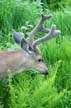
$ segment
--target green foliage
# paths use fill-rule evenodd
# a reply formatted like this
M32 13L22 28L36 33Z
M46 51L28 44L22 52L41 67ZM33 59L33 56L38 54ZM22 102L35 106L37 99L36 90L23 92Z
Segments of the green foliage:
M10 32L11 31L13 30L11 29L17 29L25 24L26 21L29 21L29 23L33 23L33 25L34 25L38 17L39 11L39 9L37 9L37 6L35 2L31 3L27 2L29 1L23 2L25 1L21 2L20 0L15 1L17 0L4 0L0 1L0 12L1 10L0 15L0 30L2 30L2 32L6 34Z
M13 81L13 83L10 78L9 80L9 86L8 84L9 90L9 97L7 98L8 104L7 102L7 106L4 107L7 108L5 107L9 108L7 107L12 108L28 108L26 107L33 108L33 107L37 108L35 107L40 108L51 108L52 104L53 106L53 108L55 108L55 107L59 102L61 106L61 103L65 97L65 95L67 91L64 89L60 92L58 94L56 87L54 86L55 82L56 75L58 70L58 68L60 64L60 62L57 62L52 70L54 72L48 77L41 77L40 75L36 75L33 77L32 78L30 73L29 75L29 71L26 75L26 72L16 76ZM23 74L23 78L22 76Z
M0 47L1 45L0 49L4 49L10 47L12 45L10 44L6 44L7 41L11 43L13 43L12 35L13 31L13 29L17 30L18 31L22 31L19 29L23 26L26 26L27 21L29 24L30 26L30 24L35 25L39 16L40 10L41 9L37 8L37 6L35 2L31 3L27 1L25 3L24 1L22 2L19 0L15 1L17 0L3 0L1 1L0 2L0 12L1 10L0 15ZM3 45L2 43L1 41L3 41ZM4 45L4 48L3 47Z
M49 75L47 76L42 76L32 71L25 71L21 73L16 75L12 78L11 79L11 75L6 79L0 81L0 108L71 108L71 9L67 7L68 8L63 8L62 10L54 12L49 10L47 7L45 13L47 14L50 12L52 12L53 16L54 17L47 22L46 22L45 26L46 28L51 26L52 23L55 23L57 27L57 29L60 29L61 31L61 35L53 39L48 42L46 42L42 45L39 46L41 51L42 51L42 55L47 66L49 71ZM36 25L38 17L39 17L39 12L41 11L41 7L37 7L37 4L34 2L29 2L26 0L0 0L0 11L1 9L0 16L0 50L8 50L12 49L12 50L20 48L16 45L12 43L14 43L12 37L12 29L16 29L18 31L22 32L27 36L34 25ZM42 37L42 35L38 33L37 38Z
M71 7L71 0L41 0L42 4L43 2L43 7L45 10L48 6L49 8L49 9L53 10L57 10L57 9L61 10L66 7Z
M47 22L46 26L49 26L53 23L55 23L57 27L57 28L61 30L61 33L62 37L65 36L71 36L71 29L70 24L71 26L71 19L70 21L71 17L71 10L69 9L65 9L65 8L61 11L57 11L53 13L53 18ZM48 11L45 12L48 13Z

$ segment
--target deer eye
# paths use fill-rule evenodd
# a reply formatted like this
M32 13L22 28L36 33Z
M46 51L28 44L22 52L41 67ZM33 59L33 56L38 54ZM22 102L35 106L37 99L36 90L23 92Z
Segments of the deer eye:
M38 59L38 62L43 62L43 59Z

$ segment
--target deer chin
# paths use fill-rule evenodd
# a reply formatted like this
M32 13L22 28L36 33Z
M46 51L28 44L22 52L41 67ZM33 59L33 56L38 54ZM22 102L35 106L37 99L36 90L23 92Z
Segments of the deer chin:
M41 75L42 73L42 76L44 76L48 75L48 72L44 73L42 71Z
M34 71L35 75L37 73L38 74L42 74L40 75L44 76L48 75L48 71L43 71L36 69L35 68L35 72L33 68L30 68L30 71Z
M47 76L48 74L48 72L44 73L46 72L41 71L37 71L37 73L41 74L41 76Z

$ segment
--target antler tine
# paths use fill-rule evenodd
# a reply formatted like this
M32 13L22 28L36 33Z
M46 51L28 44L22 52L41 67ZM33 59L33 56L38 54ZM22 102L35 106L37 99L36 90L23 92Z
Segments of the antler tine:
M54 30L56 29L56 25L54 23L51 27L50 32L49 31L48 35L45 36L40 39L37 40L33 42L33 45L32 46L34 50L38 44L39 46L39 44L44 42L59 34L62 32L59 30Z
M43 25L46 20L51 18L53 16L50 14L47 16L42 14L41 17L41 18L38 25L36 25L36 26L31 32L29 36L29 43L31 47L34 40L34 37L37 32L43 32L47 33L51 30L49 29L45 29L43 26Z

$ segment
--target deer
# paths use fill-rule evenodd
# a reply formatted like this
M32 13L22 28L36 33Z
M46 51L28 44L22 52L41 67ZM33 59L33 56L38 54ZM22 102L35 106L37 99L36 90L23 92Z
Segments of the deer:
M44 27L44 22L52 17L52 14L46 15L42 14L40 19L38 23L29 34L28 39L26 39L23 37L22 37L20 33L15 31L13 33L13 38L16 43L21 46L21 49L20 49L13 51L0 51L0 77L2 78L6 77L8 73L7 74L8 69L12 71L11 72L13 75L19 72L21 72L25 69L33 69L37 71L41 74L46 75L48 74L48 68L44 62L42 56L40 49L39 50L38 45L45 42L46 41L50 40L51 38L56 36L60 34L61 32L60 30L56 30L56 25L54 24L52 24L50 29ZM44 37L43 35L43 37L36 40L34 38L37 33L38 33L41 32L46 33Z

